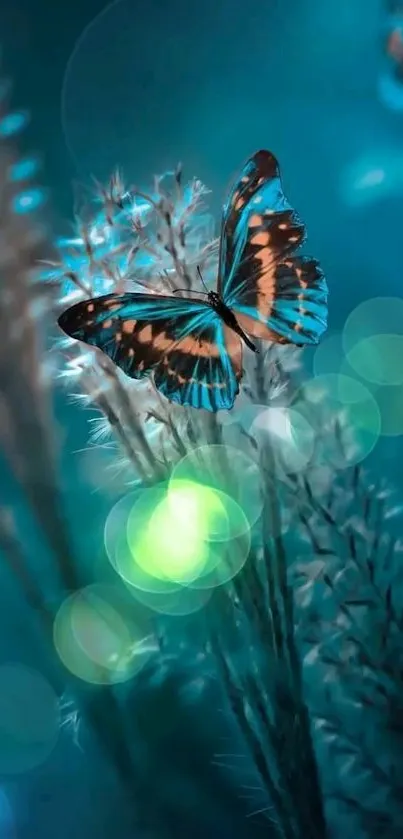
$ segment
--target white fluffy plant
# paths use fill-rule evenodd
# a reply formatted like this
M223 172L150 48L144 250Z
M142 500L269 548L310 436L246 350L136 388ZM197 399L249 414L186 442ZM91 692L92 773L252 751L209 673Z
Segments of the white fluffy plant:
M60 312L79 300L107 293L130 291L164 294L180 288L179 294L191 294L192 290L201 291L197 270L198 265L208 288L215 288L218 269L219 240L214 235L215 223L206 206L207 188L196 178L183 185L181 166L175 170L155 179L153 189L148 194L125 186L120 173L116 172L105 187L96 182L93 197L76 213L73 236L57 241L59 259L47 263L44 275L60 283ZM104 453L94 478L102 486L112 471L117 479L116 486L151 483L165 477L177 460L196 444L226 442L251 449L243 430L259 412L276 403L285 390L290 373L299 368L299 352L292 347L275 348L263 345L265 380L257 385L253 361L246 355L244 362L246 370L237 402L232 412L220 412L216 415L171 404L156 391L150 377L140 382L128 379L99 351L63 336L58 342L61 360L59 375L74 400L97 411L99 416L91 418L90 449ZM259 408L250 410L250 406L259 403Z

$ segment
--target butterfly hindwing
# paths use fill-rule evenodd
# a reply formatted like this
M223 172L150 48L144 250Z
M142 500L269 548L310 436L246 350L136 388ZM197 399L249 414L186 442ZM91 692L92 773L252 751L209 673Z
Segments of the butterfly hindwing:
M277 160L269 151L258 151L245 165L224 209L220 247L219 290L227 306L232 308L241 326L248 332L256 337L281 343L292 342L300 345L317 342L326 327L327 309L327 285L317 260L291 255L305 240L305 229L301 220L284 195Z
M230 345L226 327L211 307L203 302L173 296L128 293L120 295L112 294L77 303L60 316L59 325L66 334L101 350L128 376L138 380L153 372L156 387L172 401L185 405L213 410L232 407L239 388L241 365L235 348L229 353Z
M155 385L170 401L184 405L188 405L212 411L231 409L239 390L239 384L242 374L242 346L240 340L218 317L200 331L197 336L193 334L175 344L165 354L161 363L156 369L154 376Z
M317 260L307 257L290 257L276 265L270 276L270 292L260 296L257 308L254 299L255 292L247 290L240 297L241 302L234 304L235 313L240 326L251 335L278 343L293 343L299 346L318 343L319 337L326 330L327 298L327 288L323 273Z

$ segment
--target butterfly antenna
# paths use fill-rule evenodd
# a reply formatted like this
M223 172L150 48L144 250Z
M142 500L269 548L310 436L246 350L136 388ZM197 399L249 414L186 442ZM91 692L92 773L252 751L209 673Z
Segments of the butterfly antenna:
M208 294L209 292L207 287L203 279L199 265L197 267L197 272L204 288L206 293Z
M179 292L184 291L189 293L189 289L187 288L175 288L171 293L175 294ZM204 295L209 293L207 292L191 289L190 292L191 294L195 294Z

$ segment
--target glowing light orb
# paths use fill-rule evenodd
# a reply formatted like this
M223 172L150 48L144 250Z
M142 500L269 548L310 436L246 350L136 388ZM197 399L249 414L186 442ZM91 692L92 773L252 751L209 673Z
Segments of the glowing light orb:
M198 590L194 587L178 587L175 591L168 593L162 592L158 594L147 592L134 588L132 590L133 597L139 602L156 613L173 617L184 617L197 612L204 608L211 597L212 591L206 588L204 591Z
M143 493L139 491L129 493L117 502L110 512L105 523L104 536L105 546L110 563L130 592L134 595L136 590L153 595L172 594L180 589L180 584L159 577L156 568L151 564L151 569L142 567L136 560L129 545L127 529L130 516L135 509L138 519L138 531L134 531L135 525L134 518L132 517L133 534L135 541L137 536L141 535L149 516L158 504L165 498L168 486L164 484L154 488L154 494L152 498L151 510L144 507L144 500L141 507L136 507ZM146 502L150 501L150 497L146 495ZM156 573L151 573L152 569Z
M343 344L343 337L341 331L326 335L316 348L313 357L313 372L315 376L321 376L331 374L337 374L341 372L341 366L345 358L345 352Z
M400 362L402 355L403 309L403 301L399 298L377 298L360 305L350 316L344 334L335 334L324 340L315 352L314 361L314 373L319 377L329 374L340 374L351 380L358 376L365 381L365 385L372 398L376 402L380 420L380 436L400 436L403 432L403 374ZM393 329L400 329L400 334L387 334L391 324ZM368 329L379 330L376 335L366 335ZM371 399L371 411L374 415L374 431L377 424ZM345 345L349 348L346 354ZM385 333L379 332L383 328Z
M148 593L152 595L171 594L181 589L181 584L167 579L163 579L149 572L137 563L128 543L126 527L115 547L115 556L116 570L124 584L128 586L129 590L136 589L146 594Z
M306 418L296 410L285 408L268 408L257 417L252 426L251 433L258 439L264 439L267 434L271 435L273 452L278 467L288 473L292 472L296 473L305 469L312 456L314 449L315 432Z
M106 551L109 559L113 567L120 573L116 561L116 549L122 534L126 534L126 528L130 513L140 496L139 491L135 491L129 493L121 498L113 507L106 518L104 529L104 542Z
M38 672L22 664L11 663L0 666L0 774L13 775L28 771L41 765L49 756L57 743L60 727L60 717L58 697L47 680Z
M20 215L31 212L39 207L45 201L45 194L43 190L39 188L33 188L20 194L14 198L12 204L14 212Z
M161 579L183 584L188 583L202 573L210 559L209 539L213 538L227 526L227 517L224 505L213 489L193 482L176 480L170 482L168 491L154 488L143 493L131 512L127 525L128 541L131 553L139 566L148 573Z
M17 182L29 179L37 172L39 165L37 158L27 158L14 163L9 170L9 179L14 182Z
M248 555L251 543L249 522L237 502L226 494L205 484L187 480L174 478L167 484L163 483L149 489L131 493L117 503L109 515L105 527L105 544L110 562L130 592L138 601L154 611L171 615L187 615L205 605L210 596L208 592L232 578L240 571Z
M251 547L252 537L250 530L245 530L240 534L225 541L215 542L210 543L210 555L209 560L202 574L189 583L189 588L202 591L212 590L227 583L238 575L245 564Z
M87 682L95 684L106 684L126 681L142 668L156 649L156 645L145 617L138 614L134 615L130 598L125 599L117 587L95 584L75 593L65 600L58 612L54 624L54 641L56 649L64 665L77 677Z
M344 201L351 206L361 206L370 204L399 193L403 182L403 157L400 150L395 146L391 146L380 149L378 145L373 151L358 158L345 168L341 178L340 187ZM403 89L401 85L400 95L401 97Z
M249 530L249 523L240 505L230 496L216 488L172 477L170 482L167 498L168 514L173 517L173 521L177 520L185 523L185 527L194 527L203 539L208 542L226 541L236 535Z
M383 72L380 76L378 82L378 94L382 104L390 110L396 112L403 112L403 84L397 79L393 75L390 70Z
M403 349L403 299L396 297L377 297L363 302L351 312L346 321L343 331L343 347L346 360L352 369L363 379L372 384L383 385L403 384L403 371L400 361Z
M403 335L403 299L399 297L384 297L380 296L366 300L357 306L347 317L343 330L343 347L347 356L358 343L364 339L379 335Z
M261 476L258 464L251 458L235 447L226 445L215 444L201 446L186 455L173 469L171 482L182 481L189 481L210 487L213 490L218 490L233 499L242 511L236 529L239 536L241 527L250 529L260 517L262 509L261 484ZM231 516L231 526L235 528L235 522ZM232 529L227 535L235 535Z
M366 386L377 404L380 416L381 427L380 434L383 437L389 437L400 436L403 432L403 384L397 384L391 385L366 382ZM341 374L351 377L354 376L354 372L346 359L341 368Z
M358 179L355 185L355 188L360 189L364 189L370 187L376 186L383 183L385 179L386 175L384 168L376 168L369 171L364 175Z
M317 377L307 382L301 390L301 401L298 406L303 415L307 411L309 420L309 404L313 407L313 420L318 424L318 438L316 442L317 457L336 468L345 468L353 463L361 462L372 452L381 434L381 416L377 402L368 388L359 381L344 375L331 374ZM336 445L332 445L332 441L336 443L332 429L332 421L343 413L345 426L348 433L348 456ZM326 434L326 423L331 434ZM319 413L323 405L323 414Z
M185 527L179 516L171 518L169 506L164 498L153 513L137 539L133 539L133 525L131 516L128 526L128 539L131 552L140 566L155 576L176 582L186 583L201 573L208 559L208 547L200 530L200 522L195 521L193 527L190 520Z
M17 133L25 127L28 121L28 116L26 112L13 112L4 117L0 122L0 137L7 138Z
M260 406L250 402L250 401L242 389L238 396L233 410L229 411L225 410L221 410L217 412L217 418L222 427L227 428L231 426L240 424L244 427L246 427L252 423L259 410Z
M290 411L285 408L268 408L264 413L260 415L255 424L256 428L260 427L277 437L286 442L292 442L292 429Z
M205 545L202 536L196 531L190 538L190 542L186 543L186 534L183 540L177 525L172 528L164 506L167 496L167 485L158 485L142 492L130 512L127 523L127 540L132 558L148 575L174 582L186 582L186 577L190 574L197 573L197 568L204 562L205 552ZM175 571L183 578L175 581Z
M397 385L395 386L388 386L372 387L372 391L379 408L381 419L381 434L385 437L390 437L401 436L403 433L403 385Z
M363 379L370 383L382 385L395 385L403 383L403 335L393 334L378 334L361 340L349 351L346 357L350 365L359 375Z
M92 588L88 587L77 594L71 613L71 626L76 639L86 655L95 663L105 667L110 667L112 662L121 658L130 645L130 633L118 611Z

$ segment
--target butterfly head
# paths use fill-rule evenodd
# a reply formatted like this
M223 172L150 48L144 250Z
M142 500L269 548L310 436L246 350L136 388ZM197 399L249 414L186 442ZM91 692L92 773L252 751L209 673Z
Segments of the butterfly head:
M208 301L213 308L221 307L220 306L221 303L222 305L222 299L220 295L216 292L214 291L209 291L207 297L208 297Z

